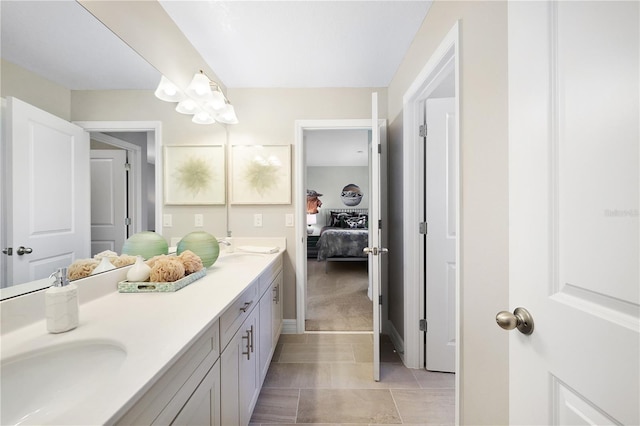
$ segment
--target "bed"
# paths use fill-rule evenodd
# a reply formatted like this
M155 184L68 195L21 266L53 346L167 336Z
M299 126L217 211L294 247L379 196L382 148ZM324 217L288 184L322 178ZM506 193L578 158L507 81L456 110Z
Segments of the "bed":
M368 261L368 255L363 252L363 249L368 246L368 218L367 209L340 209L338 210L332 209L327 216L327 226L324 226L321 230L319 239L316 245L318 249L317 260L325 262L325 272L327 272L328 262L335 261Z

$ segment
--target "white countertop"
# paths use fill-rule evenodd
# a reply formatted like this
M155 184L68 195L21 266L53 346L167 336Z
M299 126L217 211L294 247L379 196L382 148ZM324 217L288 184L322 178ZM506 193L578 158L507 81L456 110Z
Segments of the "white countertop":
M126 358L119 370L96 393L69 412L47 420L51 424L99 424L112 423L122 416L184 352L237 298L282 252L255 256L245 262L225 264L224 257L233 255L221 254L220 259L208 269L206 276L174 293L119 293L115 291L80 306L80 325L74 330L60 334L48 334L44 320L32 324L2 336L2 358L51 346L86 340L112 342L126 350Z

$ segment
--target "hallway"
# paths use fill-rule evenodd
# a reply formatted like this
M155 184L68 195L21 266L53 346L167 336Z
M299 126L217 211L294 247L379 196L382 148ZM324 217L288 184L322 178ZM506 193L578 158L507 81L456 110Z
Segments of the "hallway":
M299 334L281 336L251 420L251 425L258 426L292 424L384 424L453 425L455 407L454 374L434 373L423 370L412 370L404 367L389 340L383 338L381 342L381 382L372 381L372 334Z

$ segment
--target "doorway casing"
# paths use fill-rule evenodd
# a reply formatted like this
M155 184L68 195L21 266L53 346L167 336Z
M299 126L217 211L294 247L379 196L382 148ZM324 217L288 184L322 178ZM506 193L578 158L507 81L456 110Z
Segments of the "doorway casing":
M296 333L305 333L307 260L305 256L307 231L306 226L306 210L302 207L306 205L306 151L304 141L304 130L371 129L372 119L338 119L334 120L296 120L295 125L295 189L294 204L296 208L295 214L296 256Z
M457 238L455 251L458 267L455 286L456 331L455 390L456 400L456 424L460 423L460 385L462 348L460 324L461 313L460 308L462 275L460 269L460 248L463 237L460 226L461 201L460 156L460 113L459 50L459 21L449 31L403 96L403 185L405 193L403 198L404 308L404 316L403 363L410 368L422 368L424 364L424 332L420 331L419 323L424 311L425 300L424 287L424 252L422 246L422 236L418 231L418 225L422 220L423 203L425 198L425 189L422 181L414 178L422 175L423 143L418 129L423 122L421 105L449 74L454 72L455 94L454 98L457 135L456 142L457 157L455 161L458 175L456 193L457 204L455 226Z

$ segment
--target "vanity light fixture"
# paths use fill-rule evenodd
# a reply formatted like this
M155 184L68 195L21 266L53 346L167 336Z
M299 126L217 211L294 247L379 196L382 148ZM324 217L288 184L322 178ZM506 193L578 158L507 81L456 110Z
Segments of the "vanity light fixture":
M217 122L225 124L237 124L238 120L233 107L223 93L219 85L207 77L202 70L195 74L191 82L184 92L163 76L155 93L156 97L167 102L177 102L176 111L180 113L193 115L192 122L199 124L211 124Z

